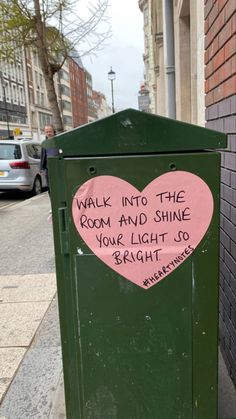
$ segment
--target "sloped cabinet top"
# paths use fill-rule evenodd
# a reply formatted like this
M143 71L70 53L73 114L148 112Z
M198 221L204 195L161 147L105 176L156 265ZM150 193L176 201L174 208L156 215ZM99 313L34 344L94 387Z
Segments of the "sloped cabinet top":
M74 129L56 136L43 142L43 147L47 148L55 148L60 150L60 155L65 157L74 156L86 156L140 154L166 152L196 151L208 149L215 149L227 147L227 138L225 134L195 125L190 124L151 114L132 109L127 109L107 117Z

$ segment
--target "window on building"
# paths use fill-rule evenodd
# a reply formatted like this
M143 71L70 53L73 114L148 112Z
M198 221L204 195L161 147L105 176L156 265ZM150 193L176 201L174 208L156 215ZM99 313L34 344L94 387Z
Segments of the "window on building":
M7 102L11 102L11 94L9 82L7 81L5 86L5 90L6 100Z
M24 91L22 86L20 86L19 89L20 105L24 106L25 104L25 100Z
M18 64L17 69L17 74L18 72L17 78L18 76L18 81L21 82L23 81L23 75L22 68L21 64Z
M39 106L40 104L40 93L38 89L36 92L36 102Z
M63 115L63 120L64 124L72 127L72 117L71 116Z
M41 106L45 106L45 99L44 94L45 93L41 92L41 99L40 104L41 102Z
M35 69L35 82L37 86L38 88L39 86L39 80L38 73Z
M70 77L69 73L66 71L62 69L61 69L59 73L59 78L65 80L65 81L69 81Z
M34 103L34 99L33 88L30 87L29 90L29 100L32 105Z
M65 110L71 111L71 102L63 100L62 101L62 108Z
M60 87L61 94L63 94L67 96L70 96L71 92L70 93L70 88L67 86L63 84L61 84Z
M39 112L39 118L40 128L43 129L44 129L45 125L51 125L52 123L52 116L48 114L41 112Z
M18 103L18 99L17 88L15 84L13 84L12 87L12 93L13 103L16 104Z
M27 73L28 81L32 81L32 70L30 66L27 66Z
M39 77L39 84L42 89L43 86L43 76L40 72Z
M10 64L10 75L12 80L16 80L16 68L14 63L12 61Z

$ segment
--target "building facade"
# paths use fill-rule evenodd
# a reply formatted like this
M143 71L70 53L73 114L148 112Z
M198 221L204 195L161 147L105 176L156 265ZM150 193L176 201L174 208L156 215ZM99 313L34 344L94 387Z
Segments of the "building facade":
M2 60L0 70L0 138L5 138L11 136L19 136L32 137L40 142L44 139L44 126L48 124L53 124L53 119L48 99L45 81L38 57L37 52L27 49L18 54L17 60L13 63ZM75 127L96 119L96 111L92 95L92 77L83 67L81 60L68 58L65 62L63 66L59 72L55 74L54 79L55 87L60 111L63 121L65 130L69 130ZM88 106L90 110L90 118L88 115Z
M88 122L92 122L96 120L97 118L97 110L95 104L93 100L93 92L92 77L90 73L86 70L85 72L86 82L87 98L88 108Z
M224 132L228 135L228 148L222 152L221 189L221 231L220 240L221 244L220 255L220 325L219 332L221 350L230 374L236 386L236 2L232 0L205 0L205 57L206 127Z
M152 80L151 85L155 93L155 113L172 118L201 125L204 125L205 118L204 107L204 18L203 14L204 6L204 0L160 0L150 0L149 8L151 16L151 36L146 38L148 43L148 50L153 58L153 64L148 71L152 71L152 78L150 75L148 80ZM151 83L148 82L148 89Z
M71 91L70 76L69 63L67 59L63 66L59 71L59 72L55 74L54 78L54 82L56 87L56 91L58 99L60 111L63 121L64 129L65 131L69 130L73 128L72 106L71 97Z
M2 60L0 63L0 138L5 138L12 136L16 133L19 134L23 132L26 133L28 128L27 109L27 105L25 91L24 64L24 59L23 51L19 51L15 62L10 62L6 60Z
M221 350L232 379L236 385L236 35L236 0L151 0L152 28L152 38L149 44L149 48L153 48L154 65L153 72L156 78L156 91L155 112L158 114L224 132L228 137L228 150L222 150L221 187L221 208L220 255L220 290L219 313L219 334Z
M41 140L44 138L43 133L44 126L47 124L52 124L52 115L49 106L44 78L39 62L37 54L28 48L25 52L25 57L26 79L27 81L25 86L25 90L29 105L28 114L28 125L33 137L36 139Z
M149 93L149 107L148 112L155 113L156 111L156 81L154 67L154 54L152 42L153 38L152 17L152 0L139 0L139 7L143 15L143 20L144 42L144 52L143 56L144 66L144 83Z
M69 62L70 85L71 91L72 116L73 126L74 128L78 126L82 125L88 122L88 110L87 95L87 91L85 71L82 64L82 61L74 58L69 58L68 62Z
M98 119L103 118L112 114L112 110L111 109L107 103L105 95L103 93L93 90L93 99L94 105L96 108L96 119Z

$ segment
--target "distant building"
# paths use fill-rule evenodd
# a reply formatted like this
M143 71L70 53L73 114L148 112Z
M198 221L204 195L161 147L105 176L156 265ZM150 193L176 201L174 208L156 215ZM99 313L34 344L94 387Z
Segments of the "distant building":
M105 95L103 93L93 90L93 98L94 106L96 107L97 119L99 119L107 116L111 114L112 112L110 107L108 106Z
M152 33L153 35L152 24L152 0L139 0L139 7L143 14L143 19L144 41L144 52L143 56L144 66L144 72L145 86L149 92L149 111L147 112L155 113L156 109L156 81L154 69L154 57L153 44L153 40ZM142 103L144 99L143 97L139 99Z
M142 84L140 88L140 89L138 97L138 106L139 110L145 112L149 113L150 111L150 99L149 92L145 85L146 84Z
M24 136L28 137L33 136L33 138L40 141L44 139L44 129L45 125L53 124L53 119L50 105L48 99L48 94L44 77L37 52L29 48L18 53L17 60L13 63L6 61L0 61L0 139L10 136ZM72 57L66 60L63 66L54 76L54 83L60 112L63 122L65 131L73 128L82 125L109 114L109 107L107 106L105 96L97 91L95 103L93 96L92 81L92 75L84 68L81 59Z
M29 127L32 132L33 136L39 139L43 139L43 135L42 135L45 124L52 124L52 114L50 110L47 96L47 92L44 78L39 62L37 53L27 48L25 55L26 79L27 79L26 88L26 94L28 98L29 108L28 113Z
M88 109L87 92L86 77L86 73L81 60L73 58L68 58L69 67L70 81L71 95L72 113L72 117L73 127L76 127L88 123Z
M68 60L66 60L63 66L59 71L59 72L55 74L55 83L57 87L57 93L61 115L63 120L64 128L65 131L72 129L73 127L72 109L71 96L70 76L69 65Z
M97 119L97 114L96 107L93 100L93 94L92 81L92 77L90 73L86 70L85 72L86 80L87 98L88 106L88 122L91 122Z
M23 67L23 51L18 51L16 62L10 62L5 60L1 60L0 65L0 138L6 137L14 135L15 129L18 133L27 130L27 106L25 92L24 65Z

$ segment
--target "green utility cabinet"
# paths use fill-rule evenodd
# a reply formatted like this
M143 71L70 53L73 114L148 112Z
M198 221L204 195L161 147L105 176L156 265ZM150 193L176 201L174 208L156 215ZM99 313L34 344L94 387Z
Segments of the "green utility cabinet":
M218 280L220 153L213 149L227 147L225 134L165 118L128 109L108 117L57 136L43 143L45 147L58 149L58 157L49 158L49 167L55 248L66 406L68 419L196 419L217 418Z

